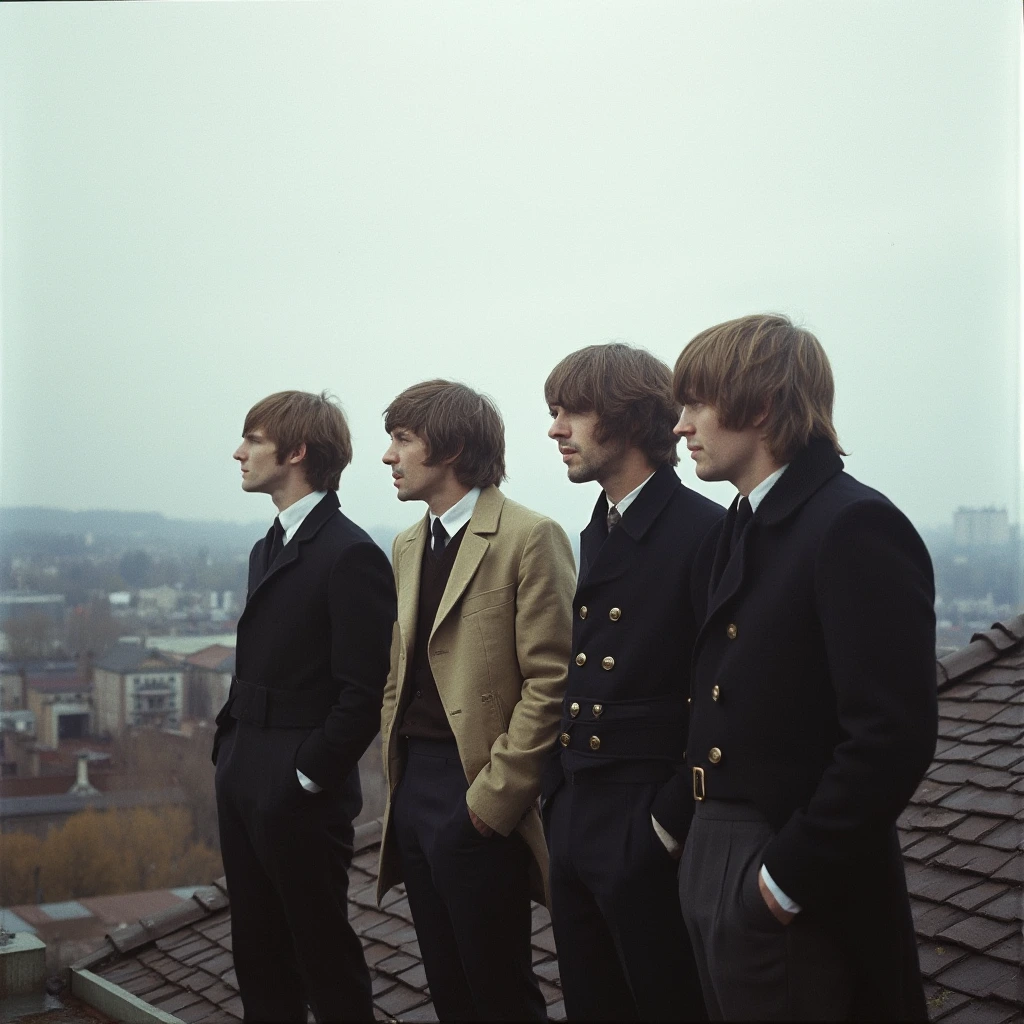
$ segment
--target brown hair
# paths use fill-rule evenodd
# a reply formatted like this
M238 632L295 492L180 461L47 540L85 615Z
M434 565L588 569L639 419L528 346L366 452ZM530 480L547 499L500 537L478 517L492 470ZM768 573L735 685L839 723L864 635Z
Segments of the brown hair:
M713 406L723 427L736 430L748 428L759 415L766 414L763 428L766 445L774 458L787 463L814 438L828 439L837 453L844 456L832 420L834 381L829 360L817 337L782 314L755 314L732 320L706 329L691 340L679 356L674 367L673 388L677 402L684 405L699 401Z
M315 490L335 490L339 488L341 473L352 460L351 435L343 412L337 400L326 391L316 394L293 390L272 394L254 405L245 418L243 434L259 429L276 445L276 460L281 465L293 450L306 443L306 456L302 463L307 481Z
M434 379L407 388L392 401L384 412L384 428L389 434L401 428L412 431L424 441L427 449L427 464L432 466L450 460L457 479L464 487L498 485L506 479L504 427L501 416L493 400L463 384L441 379Z
M619 342L587 346L566 356L552 370L544 385L545 398L549 406L559 406L570 412L594 412L598 415L595 438L601 445L616 437L622 438L643 452L652 464L675 466L679 460L676 448L679 439L672 433L679 411L673 398L671 373L667 365L647 351Z

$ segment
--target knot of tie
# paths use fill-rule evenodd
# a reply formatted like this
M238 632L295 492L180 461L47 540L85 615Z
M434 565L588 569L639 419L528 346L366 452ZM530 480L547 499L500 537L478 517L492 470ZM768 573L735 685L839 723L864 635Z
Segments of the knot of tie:
M436 556L442 555L448 541L448 535L439 517L433 520L431 529L432 539L431 551Z
M622 517L616 506L612 505L608 510L606 518L607 528L609 532L620 523Z

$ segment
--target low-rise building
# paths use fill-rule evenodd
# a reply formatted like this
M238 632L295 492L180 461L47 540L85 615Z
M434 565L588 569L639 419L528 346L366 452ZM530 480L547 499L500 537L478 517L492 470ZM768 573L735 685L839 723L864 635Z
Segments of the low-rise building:
M235 647L221 644L214 644L184 658L184 665L186 673L185 702L185 717L194 721L212 721L226 700L235 666Z
M146 726L176 730L180 728L183 706L183 669L173 659L162 653L139 644L119 643L95 663L94 672L94 698L96 713L96 729L101 735L117 736L128 726Z
M92 696L92 682L86 671L71 661L69 669L62 663L58 668L40 669L25 674L26 708L35 715L36 741L40 747L56 747L61 739L84 739L92 734L94 723Z

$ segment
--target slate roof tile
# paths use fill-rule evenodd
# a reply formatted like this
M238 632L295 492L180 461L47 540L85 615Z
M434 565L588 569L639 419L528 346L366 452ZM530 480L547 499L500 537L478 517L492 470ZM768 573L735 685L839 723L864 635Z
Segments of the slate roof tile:
M1007 890L1006 886L985 881L949 898L947 902L962 909L971 911L985 904L986 908L984 912L987 916L993 916L988 913L987 906L988 902Z
M413 1008L421 1005L427 1001L427 997L421 992L399 983L392 989L375 1000L375 1005L389 1015L397 1016Z
M981 845L960 843L936 855L935 863L954 868L960 868L987 877L993 877L1013 856L1007 851Z
M966 951L952 944L944 943L927 942L919 945L918 952L922 974L927 978L932 978L961 960L967 955Z
M936 980L939 984L956 989L976 998L985 998L994 994L1012 993L1020 968L977 955L970 955L938 976Z
M926 861L938 853L942 852L955 845L953 840L942 834L929 834L923 839L904 851L904 857L916 861Z
M1014 1020L1015 1014L1012 1008L999 1004L978 1004L969 1002L942 1019L949 1024L1008 1024Z
M987 790L967 785L940 800L940 805L950 810L969 810L996 815L1009 816L1015 814L1021 805L1020 797L1012 793Z
M926 982L925 987L926 1002L930 1019L933 1021L946 1020L947 1016L970 1001L970 997L956 991Z
M216 1019L217 1007L204 999L200 999L193 1004L173 1010L174 1015L187 1024L194 1022L203 1022L207 1024ZM228 1019L225 1014L224 1019Z
M1004 819L990 816L972 815L950 830L948 834L952 839L963 840L970 842L978 841L982 837L994 831L1003 824Z
M1020 921L1024 916L1024 896L1018 888L1004 888L1002 894L984 905L983 910L984 914L997 920Z
M999 941L1007 938L1015 932L1017 927L1014 922L1000 922L977 914L973 914L960 921L941 930L938 934L938 938L955 942L968 949L982 952L996 945Z

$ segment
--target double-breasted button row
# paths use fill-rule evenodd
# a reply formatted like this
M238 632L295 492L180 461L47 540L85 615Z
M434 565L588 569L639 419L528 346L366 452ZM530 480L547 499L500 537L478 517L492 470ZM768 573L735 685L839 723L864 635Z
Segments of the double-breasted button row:
M601 660L601 665L604 670L609 671L613 669L615 665L615 659L610 656L606 656ZM577 666L582 667L587 663L587 655L583 652L579 652L574 659Z
M570 716L573 718L577 717L580 713L581 707L579 703L574 701L570 705L569 710ZM604 710L602 704L593 704L591 710L594 717L600 717Z
M609 612L609 619L614 622L618 622L622 614L621 609L617 607L613 607ZM581 619L585 619L588 617L589 611L588 607L584 605L579 608L579 615Z
M599 736L595 735L591 735L589 739L589 746L592 751L596 751L600 749L601 743ZM560 735L559 740L560 744L564 747L568 746L571 740L570 734L568 732L564 732Z

